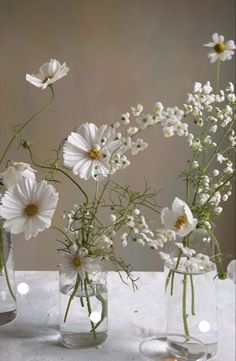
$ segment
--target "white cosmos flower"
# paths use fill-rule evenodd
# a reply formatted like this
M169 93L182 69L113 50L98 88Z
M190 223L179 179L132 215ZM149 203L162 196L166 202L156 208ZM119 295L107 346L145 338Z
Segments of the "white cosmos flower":
M59 61L55 59L51 59L49 62L44 64L39 68L39 72L36 74L26 74L26 80L35 86L44 89L56 82L58 80L62 78L67 75L69 69L66 64L67 63L60 64L60 62Z
M235 45L234 41L230 40L225 42L224 40L224 36L223 35L219 35L215 32L212 36L213 41L207 44L205 44L205 46L213 48L211 49L213 50L208 53L208 57L210 58L210 62L213 63L217 61L218 60L223 61L227 60L231 60L232 56L234 55Z
M96 180L102 177L106 176L110 173L114 173L116 169L112 168L111 157L117 152L118 152L121 146L121 141L116 139L116 133L114 129L106 125L103 125L98 128L94 123L85 123L80 126L76 132L72 132L65 143L63 150L64 164L73 169L73 173L86 180L92 177Z
M196 227L197 223L197 219L193 218L192 212L191 211L188 205L182 200L176 197L173 202L172 205L172 209L170 209L166 207L162 209L161 214L161 219L162 223L166 229L174 230L176 234L182 237L183 237L190 233Z
M72 279L73 278L78 274L82 280L86 278L86 273L90 273L92 272L101 270L101 266L99 264L99 259L97 256L96 258L87 256L87 255L84 248L82 248L78 249L77 245L73 243L73 245L69 247L68 252L65 251L61 252L61 254L63 258L61 265L60 263L61 270L66 276L67 277Z
M1 199L0 216L4 218L4 228L14 234L24 233L27 240L37 235L37 234L45 229L50 227L52 218L58 201L58 193L56 193L54 187L50 185L44 180L38 183L31 179L23 179L22 181L13 187L9 188Z
M32 169L30 165L26 163L20 162L11 162L11 164L3 174L1 175L2 177L3 182L6 187L10 187L15 185L20 182L23 178L28 178L34 180L35 180L35 176L36 170Z

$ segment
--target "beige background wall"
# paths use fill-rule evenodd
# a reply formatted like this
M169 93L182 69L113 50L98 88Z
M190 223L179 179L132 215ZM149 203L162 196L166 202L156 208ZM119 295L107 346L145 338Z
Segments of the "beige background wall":
M194 81L215 81L216 66L210 64L206 57L207 51L202 45L209 41L212 33L216 31L223 34L229 39L234 38L235 0L81 0L0 0L0 67L1 71L0 90L0 145L5 145L9 136L8 123L19 123L48 100L48 91L42 91L26 83L24 79L26 73L36 72L39 66L53 57L66 62L70 68L70 74L55 85L56 99L51 111L39 117L24 134L33 141L34 151L40 159L50 159L50 151L79 124L86 121L99 123L117 121L121 114L139 101L144 104L146 110L150 112L154 104L158 100L169 106L182 104ZM155 131L147 131L146 138L150 145L146 151L139 155L127 170L119 173L115 180L124 183L131 183L137 189L143 187L145 177L150 185L157 190L165 186L160 195L160 204L169 205L175 195L183 196L183 189L177 173L185 167L187 158L184 143L179 137L165 140L157 127ZM18 269L54 269L58 261L56 253L57 246L55 233L50 230L27 242L20 236L15 237L15 260ZM233 196L225 207L224 214L218 222L218 236L225 252L233 254L235 238L235 206ZM157 253L132 244L125 250L120 250L121 254L139 270L154 270L161 269L162 265ZM60 216L62 209L68 209L75 200L80 201L80 196L74 193L68 184L61 184L59 188L61 199L54 223L61 224ZM234 61L223 64L222 83L234 78ZM28 159L24 152L14 147L8 158L17 161Z

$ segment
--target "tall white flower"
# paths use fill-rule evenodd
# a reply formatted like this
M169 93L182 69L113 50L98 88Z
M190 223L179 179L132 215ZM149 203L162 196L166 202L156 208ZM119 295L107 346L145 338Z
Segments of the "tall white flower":
M36 74L26 74L26 80L35 86L44 89L56 82L58 80L62 78L67 75L69 69L66 64L67 63L60 64L60 62L59 61L55 59L51 59L48 63L43 64L39 69L39 72Z
M23 179L22 181L13 187L9 188L1 199L0 216L4 218L4 228L14 234L24 233L27 240L37 235L37 234L45 229L50 227L52 218L56 208L58 200L58 195L52 185L50 185L44 180L39 183L31 179Z
M231 60L233 55L234 55L234 51L236 48L235 44L233 40L226 41L225 43L224 39L224 35L219 35L215 32L212 36L213 41L207 44L204 45L213 49L207 54L210 59L210 62L213 63L219 60L223 61L227 60Z
M2 179L5 186L10 187L15 185L21 181L24 178L35 180L35 176L36 170L32 169L30 165L26 163L20 162L11 162L11 164L7 169L2 175Z
M161 214L161 219L162 223L166 229L174 230L176 234L182 237L186 236L188 234L194 229L196 228L197 223L197 219L193 218L192 212L191 211L188 205L182 200L176 197L173 202L172 205L172 209L170 209L166 207L162 209Z
M62 258L62 262L60 265L62 272L69 278L73 278L78 274L82 280L86 278L86 273L90 273L94 271L99 271L101 268L99 264L99 258L95 258L87 256L87 251L86 253L84 248L82 248L78 249L77 245L73 243L73 245L69 247L68 252L65 251L61 252Z
M94 123L85 123L80 126L77 132L72 132L65 143L63 150L64 164L73 169L73 173L86 180L92 177L97 180L101 177L107 176L110 173L114 173L116 169L112 167L111 159L117 151L118 153L122 144L120 140L116 139L116 133L114 129L106 125L103 125L98 128Z

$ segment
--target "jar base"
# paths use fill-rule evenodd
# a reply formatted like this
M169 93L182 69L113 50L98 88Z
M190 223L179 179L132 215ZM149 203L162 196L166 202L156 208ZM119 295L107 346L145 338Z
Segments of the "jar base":
M101 344L105 341L107 337L107 333L105 332L100 332L96 334L96 339L90 334L92 333L69 333L61 332L60 343L64 346L68 348L76 348L80 349L87 348L95 347Z
M2 314L0 311L0 326L8 323L15 319L17 313L15 308L14 310L6 312L2 312Z
M194 338L190 337L186 339L186 336L178 334L161 334L149 338L141 342L139 348L140 352L146 360L161 361L206 361L207 359L206 347L198 340Z
M205 344L206 347L207 359L210 359L216 356L217 352L217 347L218 343L217 342L215 343L209 344Z

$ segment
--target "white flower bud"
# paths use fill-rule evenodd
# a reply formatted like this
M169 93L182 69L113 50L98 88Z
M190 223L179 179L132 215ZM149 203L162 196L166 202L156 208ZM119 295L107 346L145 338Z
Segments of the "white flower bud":
M122 246L123 248L127 247L127 241L128 240L124 239L122 241Z
M227 201L228 199L228 195L226 194L225 193L222 197L223 202L224 201Z
M220 173L218 169L214 169L212 172L213 176L215 176L215 177L219 175L219 173Z
M136 208L136 209L133 210L133 214L135 215L139 215L140 214L140 210Z
M223 208L221 207L216 207L215 210L214 210L217 215L221 214L223 210Z
M137 241L137 243L143 246L145 246L145 242L142 238L138 238Z
M110 218L112 223L116 221L117 218L116 215L112 214L111 213Z

